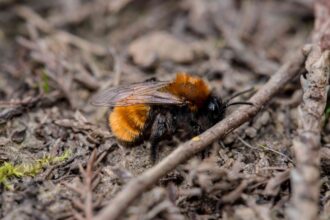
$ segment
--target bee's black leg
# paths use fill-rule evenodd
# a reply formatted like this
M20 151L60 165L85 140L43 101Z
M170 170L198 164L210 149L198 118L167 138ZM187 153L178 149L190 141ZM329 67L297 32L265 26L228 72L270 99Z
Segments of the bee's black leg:
M158 143L167 136L173 133L172 125L173 121L171 115L168 113L164 114L158 114L155 119L152 125L150 138L151 144L151 159L154 164L157 160L158 154Z
M158 143L160 142L156 141L152 141L151 144L151 153L150 157L153 164L155 164L158 159L158 147L159 149Z
M196 136L202 133L203 131L200 126L196 123L195 122L192 126L193 132L192 131L194 137L195 136Z
M192 132L193 136L195 136L199 135L204 131L198 123L193 123L192 126L193 131ZM208 157L209 155L209 148L207 148L203 150L200 153L200 157L202 160Z

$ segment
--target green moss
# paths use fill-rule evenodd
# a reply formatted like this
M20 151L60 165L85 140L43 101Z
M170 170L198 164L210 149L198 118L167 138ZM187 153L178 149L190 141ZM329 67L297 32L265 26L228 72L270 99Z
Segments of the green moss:
M328 121L330 116L330 106L327 106L325 110L325 114L324 112L325 116L325 121Z
M324 111L324 115L323 128L324 129L327 125L329 121L330 117L330 102L328 97L327 103ZM328 96L329 98L330 93L328 91Z
M65 151L62 155L55 157L54 157L47 155L40 159L38 159L34 162L30 164L22 164L14 165L11 163L6 162L1 166L0 167L0 184L2 184L8 189L12 189L12 187L9 182L9 179L14 178L18 178L26 176L34 176L41 172L42 171L44 167L55 164L59 163L66 160L70 157L71 153L70 151Z
M42 88L43 90L46 94L49 93L50 89L49 83L49 79L48 76L45 71L46 71L45 69L42 73L41 80L42 78Z

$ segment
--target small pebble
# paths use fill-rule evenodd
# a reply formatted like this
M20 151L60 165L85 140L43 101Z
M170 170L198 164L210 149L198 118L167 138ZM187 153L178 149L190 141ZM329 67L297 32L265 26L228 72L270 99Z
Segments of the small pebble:
M248 127L245 131L246 135L250 138L252 138L256 137L257 133L257 130L253 127Z
M16 143L19 144L23 142L25 138L26 134L26 128L24 127L25 128L21 128L14 131L11 137L11 140Z
M229 135L225 137L223 141L223 142L225 145L228 144L232 144L235 140L235 139L234 135Z
M266 111L262 113L256 120L253 126L254 126L254 128L258 130L263 126L267 125L269 123L270 119L270 113L267 111Z

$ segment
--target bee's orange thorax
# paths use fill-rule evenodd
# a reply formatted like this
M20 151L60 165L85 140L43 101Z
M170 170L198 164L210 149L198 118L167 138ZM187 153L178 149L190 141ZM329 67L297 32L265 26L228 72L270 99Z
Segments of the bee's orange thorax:
M144 105L132 105L134 106L115 107L111 113L109 117L109 124L114 135L120 140L126 142L134 142L141 134L146 122L150 108L150 106Z
M168 85L165 89L169 92L178 97L186 100L192 103L192 108L194 109L203 105L203 104L207 99L210 95L210 91L208 86L205 82L204 80L199 77L195 76L191 76L185 73L177 73L176 78L173 82Z

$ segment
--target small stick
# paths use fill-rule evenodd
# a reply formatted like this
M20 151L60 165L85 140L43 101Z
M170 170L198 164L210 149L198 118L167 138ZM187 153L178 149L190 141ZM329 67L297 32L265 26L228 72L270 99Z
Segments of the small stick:
M262 56L260 52L258 53L254 52L247 47L241 40L238 32L232 27L231 23L233 21L228 14L233 15L235 14L234 5L233 0L229 6L221 9L220 14L218 11L211 16L214 18L214 23L216 28L222 33L227 45L232 49L236 56L238 58L242 61L257 74L265 75L269 75L273 72L279 67L278 64ZM231 22L226 22L229 20Z
M55 28L48 22L38 14L30 8L26 6L18 6L16 7L15 8L15 13L19 16L26 20L31 24L35 26L40 30L48 34L53 34L53 37L55 37L65 42L75 46L85 51L98 55L102 56L107 54L107 53L106 49L99 45L94 43L92 43L80 37L64 31L58 30Z
M270 151L283 157L287 160L293 164L294 164L294 161L288 156L282 153L281 152L268 147L263 146L257 147L255 147L250 144L240 137L237 137L240 142L246 146L250 148L255 150L259 150L259 151L264 149Z
M118 86L120 83L122 73L121 66L121 60L119 56L120 56L114 48L110 48L109 51L110 55L111 54L114 64L113 70L114 76L112 83L113 86Z
M243 106L202 134L182 144L178 147L169 155L156 165L130 181L110 202L110 204L101 210L94 220L113 220L117 219L122 215L132 202L148 189L162 177L174 169L180 164L186 161L197 153L205 149L213 142L223 137L235 129L255 116L274 95L288 82L295 76L297 76L305 59L304 55L300 51L296 55L281 67L270 79L249 101L253 103L253 106Z
M1 124L30 110L36 107L41 108L49 107L54 105L57 102L62 99L63 99L63 95L60 91L55 91L51 93L46 95L39 95L35 97L30 97L26 98L21 101L16 101L15 105L9 108L6 108L2 110L0 110L0 124ZM3 104L9 104L10 102L11 101L7 101ZM2 107L1 104L3 103L0 103L0 108Z

